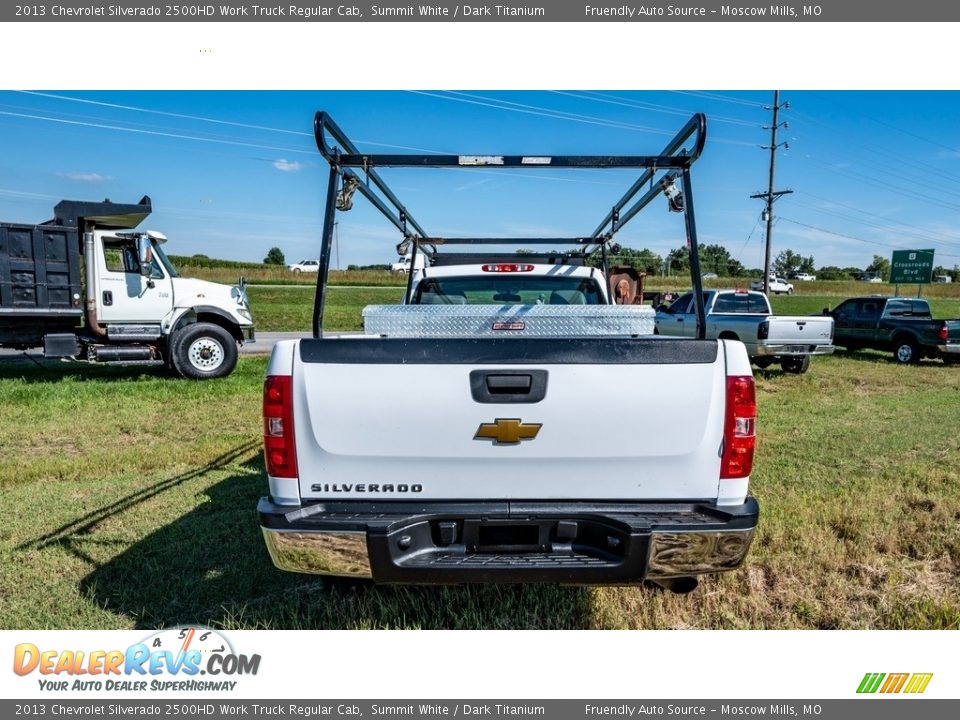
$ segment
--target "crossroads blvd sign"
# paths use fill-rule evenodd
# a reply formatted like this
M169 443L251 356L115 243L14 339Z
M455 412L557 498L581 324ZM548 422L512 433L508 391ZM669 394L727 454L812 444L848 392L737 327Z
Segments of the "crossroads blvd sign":
M934 250L928 250L914 250L894 251L892 255L889 283L915 284L931 283L934 260Z

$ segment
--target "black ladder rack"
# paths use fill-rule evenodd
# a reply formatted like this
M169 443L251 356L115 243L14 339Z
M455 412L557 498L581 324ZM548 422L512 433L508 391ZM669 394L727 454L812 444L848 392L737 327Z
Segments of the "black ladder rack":
M356 191L367 198L402 234L397 250L401 255L411 252L411 268L415 267L417 253L422 252L434 260L439 246L493 244L550 245L573 245L572 255L586 257L597 250L601 251L604 274L608 274L607 251L616 233L661 194L667 194L671 209L684 214L691 269L691 277L697 311L698 338L705 338L705 318L690 168L702 153L706 139L706 119L703 113L694 114L659 155L480 155L361 153L325 111L315 114L314 131L317 147L330 166L313 320L313 337L322 338L322 323L336 212L350 210ZM642 168L643 172L611 209L591 235L559 238L476 237L472 238L444 238L429 235L409 212L376 171L378 167L500 168L521 169L568 168ZM409 300L414 274L408 274L407 296Z

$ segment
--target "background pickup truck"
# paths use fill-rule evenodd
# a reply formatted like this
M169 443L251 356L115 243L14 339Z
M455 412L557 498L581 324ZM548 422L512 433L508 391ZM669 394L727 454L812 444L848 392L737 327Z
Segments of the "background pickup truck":
M754 381L744 344L730 340L655 337L653 308L635 302L643 294L606 265L614 235L645 206L685 215L674 224L690 241L691 283L701 290L690 168L705 142L705 117L696 115L661 153L653 156L441 155L361 154L324 112L315 118L316 143L331 165L312 338L277 343L268 366L263 399L265 461L269 493L257 505L262 535L275 566L287 571L365 577L392 583L544 582L595 584L655 582L676 592L692 591L700 574L732 570L744 561L757 524L760 506L747 492L755 448L756 408ZM433 237L387 187L376 167L512 168L517 172L585 166L638 168L642 174L592 234L545 238ZM322 317L336 212L351 207L350 192L361 192L403 234L397 253L426 257L425 267L409 274L405 303L364 309L364 335L330 336L322 331ZM468 262L456 245L471 247L489 245L573 247L549 260L535 253L503 253ZM608 303L607 277L614 281L618 303ZM449 252L455 262L445 267L439 260ZM600 256L602 268L589 267L588 260Z
M794 291L794 286L787 279L780 277L769 277L769 291L773 294L783 294L792 295ZM750 289L756 291L762 291L765 285L761 279L750 284Z
M763 293L743 290L704 291L706 315L706 337L713 338L739 340L745 344L750 359L760 367L766 367L778 360L785 372L800 373L807 372L811 355L832 354L833 324L830 319L816 316L773 316L767 297ZM696 331L696 319L692 293L685 293L668 307L661 306L656 315L656 327L658 335L681 336L693 336Z
M892 351L896 361L902 364L916 363L924 357L939 357L948 363L960 363L960 320L933 320L928 301L921 298L866 296L845 300L833 310L824 309L824 315L832 317L835 324L835 344L850 350L866 348Z

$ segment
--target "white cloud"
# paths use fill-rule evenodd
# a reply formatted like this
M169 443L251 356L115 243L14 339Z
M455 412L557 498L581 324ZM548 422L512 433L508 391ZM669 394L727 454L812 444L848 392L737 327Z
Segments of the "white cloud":
M82 172L61 172L56 174L64 178L78 182L93 183L105 182L113 178L102 175L98 173Z
M304 167L300 162L294 161L289 161L283 158L272 161L273 166L277 169L284 172L295 172L300 170Z

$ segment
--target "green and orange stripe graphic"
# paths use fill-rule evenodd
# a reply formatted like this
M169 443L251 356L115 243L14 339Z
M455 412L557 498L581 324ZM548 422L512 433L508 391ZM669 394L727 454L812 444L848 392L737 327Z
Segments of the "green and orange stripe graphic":
M900 693L916 694L923 693L933 676L933 673L871 673L867 672L864 676L856 691L859 694L883 693L881 694Z

